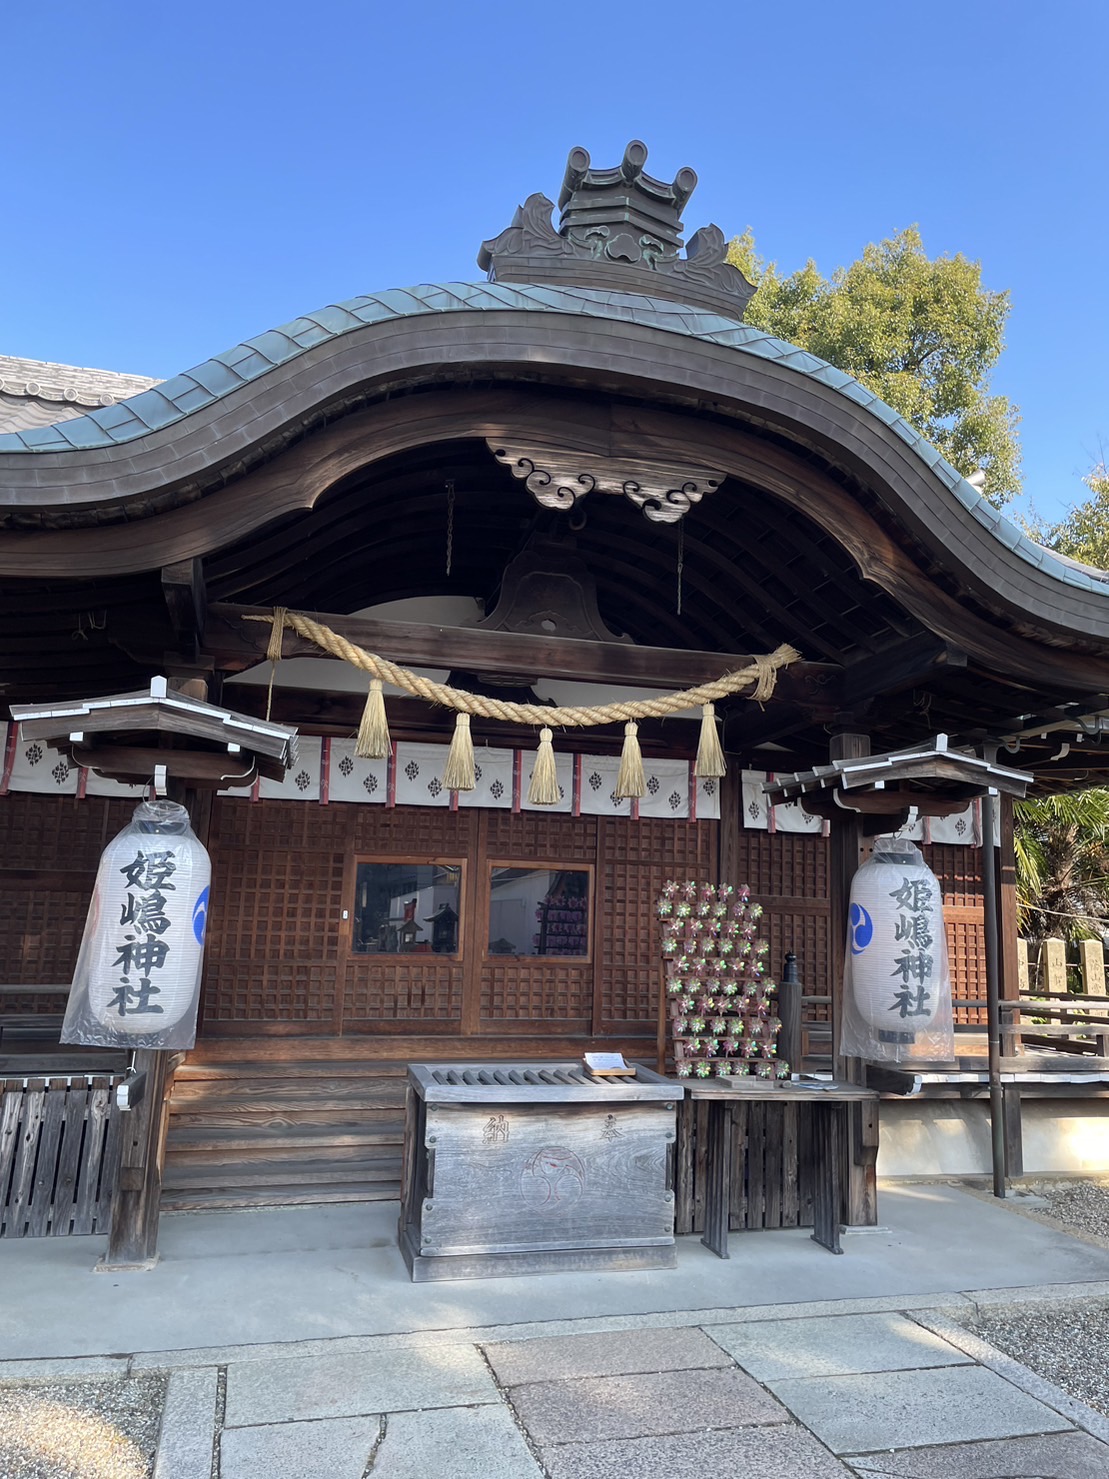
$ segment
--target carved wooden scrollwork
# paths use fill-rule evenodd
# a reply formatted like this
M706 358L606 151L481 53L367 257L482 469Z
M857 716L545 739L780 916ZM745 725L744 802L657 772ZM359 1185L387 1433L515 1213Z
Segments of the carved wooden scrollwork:
M709 469L647 461L600 458L593 454L488 441L492 454L523 483L541 507L570 512L585 495L593 492L626 496L652 522L675 523L722 482L725 474Z

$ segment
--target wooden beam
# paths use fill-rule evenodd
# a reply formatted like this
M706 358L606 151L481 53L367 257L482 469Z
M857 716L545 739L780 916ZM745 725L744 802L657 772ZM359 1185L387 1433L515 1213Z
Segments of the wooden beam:
M852 813L868 816L905 817L913 806L921 816L942 817L954 815L966 810L970 798L981 793L980 788L956 797L934 793L895 790L842 792L834 788L797 793L787 799L799 801L807 812L831 821Z
M851 708L867 700L933 682L946 669L959 669L967 667L967 654L949 643L937 638L929 632L909 638L866 659L849 665L844 669L842 691L842 707Z
M814 724L830 723L840 708L835 701L835 687L831 686L818 697L810 697L808 702L789 701L790 687L795 692L799 684L786 687L774 696L780 700L771 706L748 705L742 708L735 707L726 714L723 727L723 744L727 751L746 752L760 745L779 741Z
M207 599L202 558L194 557L161 567L162 589L172 626L177 638L186 650L195 648L204 638Z
M251 785L260 770L275 779L283 778L285 771L281 762L263 759L259 765L253 752L245 750L238 754L168 748L119 746L91 747L69 746L69 753L78 765L92 769L106 778L140 784L154 776L156 766L165 765L167 775L201 786Z
M643 646L424 624L395 622L330 613L314 613L314 618L357 645L403 664L504 674L675 689L695 686L751 664L751 655ZM271 615L271 609L216 602L210 607L205 649L219 668L238 672L264 661L271 624L246 618ZM841 671L835 665L798 663L779 671L776 694L816 691ZM309 640L287 631L283 643L284 657L330 657Z

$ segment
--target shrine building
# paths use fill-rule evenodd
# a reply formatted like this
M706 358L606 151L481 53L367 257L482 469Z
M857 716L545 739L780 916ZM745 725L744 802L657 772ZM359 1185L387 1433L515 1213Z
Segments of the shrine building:
M775 979L792 953L804 991L804 1061L842 1069L838 1031L848 881L877 832L912 836L943 885L957 1022L986 1031L985 878L995 870L1000 998L1019 996L1010 770L1048 791L1101 783L1109 766L1109 588L1106 577L1033 545L905 421L842 370L743 322L752 287L731 264L718 226L685 231L696 174L654 179L636 141L612 169L573 149L557 201L534 193L478 249L479 281L390 288L307 313L163 382L0 359L0 795L0 1012L28 1017L62 1011L100 853L156 779L149 734L129 765L79 719L81 704L154 689L297 733L281 764L239 765L234 744L212 747L183 793L213 863L212 897L198 1038L172 1085L162 1205L183 1208L397 1196L404 1064L414 1061L575 1059L592 1047L655 1062L662 964L655 904L667 879L747 884L760 904ZM386 678L387 751L373 758L357 742L372 677L337 651L340 639L422 680L473 695L474 788L443 782L456 714ZM698 774L699 703L641 716L642 795L619 794L625 719L545 722L537 713L661 701L746 670L750 677L714 703L727 774ZM877 1144L859 1130L851 1204L865 1221ZM9 714L29 706L65 714L58 746L24 732ZM540 804L531 784L544 728L552 729L556 792ZM329 648L296 624L304 617L335 639Z

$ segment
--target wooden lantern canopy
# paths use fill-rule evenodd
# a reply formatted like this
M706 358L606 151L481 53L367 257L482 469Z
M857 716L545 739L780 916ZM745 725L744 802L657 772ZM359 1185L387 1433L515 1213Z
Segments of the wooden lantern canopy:
M964 750L950 749L947 734L938 734L933 741L899 751L837 759L804 772L779 773L763 787L771 802L800 802L808 813L830 820L849 812L861 815L866 834L894 832L906 823L913 808L919 816L940 817L964 810L971 799L992 791L1023 798L1034 778L1030 773L1010 768Z
M297 759L297 733L294 728L250 717L211 704L192 690L205 688L201 682L171 691L165 677L154 677L146 690L95 699L35 706L12 706L12 717L20 725L24 739L39 739L59 751L79 767L91 769L104 778L134 784L152 783L157 794L164 794L171 779L197 791L250 786L260 776L280 780Z

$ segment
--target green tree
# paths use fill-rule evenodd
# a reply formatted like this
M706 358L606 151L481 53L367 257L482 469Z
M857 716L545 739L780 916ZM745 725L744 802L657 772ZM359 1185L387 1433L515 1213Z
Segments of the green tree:
M746 321L808 350L849 373L887 402L930 440L965 477L983 473L982 492L999 507L1020 491L1018 413L1005 396L990 394L989 376L1001 353L1009 296L983 288L980 265L959 254L930 259L925 253L918 228L912 226L879 243L868 245L859 260L825 278L812 261L788 277L759 258L750 229L729 244L729 257L758 287L745 315Z
M1072 507L1062 520L1054 523L1034 517L1025 522L1026 532L1039 543L1061 554L1103 570L1109 570L1109 469L1103 461L1087 475L1084 481L1091 491L1091 498Z
M1031 797L1016 804L1016 846L1021 931L1036 944L1049 934L1072 940L1101 936L1109 921L1109 789L1095 788L1078 793Z
M1081 792L1054 796L1036 796L1019 803L1015 807L1018 897L1022 930L1035 944L1050 934L1072 940L1102 935L1109 921L1109 789L1093 788ZM1109 569L1109 471L1102 462L1083 479L1092 493L1088 500L1071 508L1062 520L1054 523L1033 517L1023 523L1030 537L1060 554L1102 569Z

